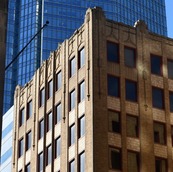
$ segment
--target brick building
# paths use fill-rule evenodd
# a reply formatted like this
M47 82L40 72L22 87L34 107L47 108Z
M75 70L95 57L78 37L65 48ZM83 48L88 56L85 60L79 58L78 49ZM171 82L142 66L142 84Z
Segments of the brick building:
M151 33L149 33L147 27L143 21L137 21L134 27L111 21L106 19L101 8L87 9L84 23L71 37L60 45L57 50L51 53L49 57L36 72L32 80L23 87L17 86L15 92L14 112L15 116L13 150L13 171L43 171L48 172L52 171L72 172L76 171L85 172L107 172L121 171L135 172L139 171L146 172L153 171L160 172L173 171L172 155L173 151L172 146L173 122L173 40L168 38Z

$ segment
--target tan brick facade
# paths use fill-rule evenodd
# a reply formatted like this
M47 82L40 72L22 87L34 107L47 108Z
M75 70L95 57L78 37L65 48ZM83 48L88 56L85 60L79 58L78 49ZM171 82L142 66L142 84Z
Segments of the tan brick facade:
M69 162L74 159L75 161L75 171L79 171L79 156L81 152L85 151L85 172L112 172L117 170L111 169L111 160L110 155L112 149L117 149L121 151L122 163L121 171L128 172L128 152L135 152L139 154L139 171L146 172L155 171L155 158L162 158L166 159L167 167L167 171L173 172L172 153L171 125L173 125L173 118L170 110L169 91L173 91L173 80L168 79L167 59L173 59L173 40L149 33L144 22L139 22L133 27L106 20L101 9L96 8L87 10L84 24L76 31L72 37L62 43L56 51L51 53L49 59L42 64L33 77L33 79L22 88L18 86L15 92L15 117L13 151L13 171L16 172L22 169L25 170L25 166L30 162L31 172L37 171L38 167L38 154L42 151L44 156L45 172L51 171L56 172L59 170L63 172L69 171ZM120 96L117 98L108 96L107 74L119 77L120 87ZM152 107L152 86L162 88L164 93L164 102L165 106L163 110ZM165 131L166 144L158 144L154 143L153 128L154 121L165 124ZM112 63L107 60L107 40L119 44L119 63ZM112 110L120 113L121 134L110 132L110 123L108 114L108 110ZM163 71L163 75L159 76L151 74L150 54L154 54L162 57ZM138 118L139 137L127 137L127 114ZM127 101L125 92L126 84L126 79L137 82L137 102ZM136 55L136 68L130 68L124 65L124 47L129 47L135 49ZM18 159L19 140L23 138L25 146L26 138L26 133L31 130L32 134L32 146L28 151L24 151L23 155ZM49 111L53 113L52 130L48 131L44 130L44 137L38 140L39 126L39 120L44 119L45 129L47 124ZM19 122L20 110L24 108L26 117L27 111L27 104L31 99L33 103L32 115L29 119L25 121L23 125L19 127ZM78 139L79 119L84 113L85 117L85 136ZM61 155L55 159L54 156L55 139L61 136ZM55 106L61 102L62 108L61 121L55 125ZM75 123L75 143L69 147L69 127ZM79 85L81 81L85 81L85 100L79 103ZM46 166L46 149L50 144L53 148L52 163ZM85 55L85 64L82 68L78 69L79 63L79 51L84 47ZM69 112L70 92L75 89L75 108ZM76 61L75 69L75 74L69 79L70 67L69 62L74 56ZM56 91L56 74L61 71L62 75L62 84L60 89ZM53 80L53 96L47 100L48 86L48 82ZM45 88L45 96L44 105L39 108L40 98L40 89Z

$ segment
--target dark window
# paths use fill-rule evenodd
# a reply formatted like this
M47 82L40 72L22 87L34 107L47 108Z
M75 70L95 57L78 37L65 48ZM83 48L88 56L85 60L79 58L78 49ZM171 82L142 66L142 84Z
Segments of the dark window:
M19 158L23 155L24 151L24 142L23 137L20 141L19 139Z
M30 101L27 105L27 119L29 119L31 117L32 113L32 101Z
M119 61L119 48L118 44L110 42L107 42L107 57L108 61L114 62L118 63Z
M79 118L79 138L80 138L85 135L85 116L83 116Z
M31 131L27 133L26 136L26 151L31 148Z
M75 124L73 124L73 125L69 127L69 146L70 146L75 143Z
M119 91L120 93L119 89L120 91L119 86L119 78L109 75L108 76L108 95L110 96L119 97L119 93L120 95Z
M134 116L129 115L128 114L126 118L127 122L127 136L132 137L138 137L138 129L139 131L138 122L138 118Z
M140 163L139 158L139 153L135 152L132 152L128 151L128 172L139 172L139 161Z
M72 58L70 61L70 77L72 77L75 73L75 67L76 63L75 58Z
M79 156L79 172L85 172L85 152L82 152Z
M58 137L55 141L55 157L56 159L59 155L60 157L61 149L61 137Z
M165 133L166 135L165 130L165 125L161 123L155 122L154 123L154 142L160 144L166 144L166 140L165 137L166 139Z
M151 73L154 74L158 75L162 75L162 60L160 56L152 55L151 56Z
M24 107L22 110L20 110L19 116L20 114L19 119L19 127L23 125L24 123L25 116L24 109L25 111Z
M158 158L156 156L155 161L155 172L167 172L167 164L166 159Z
M85 99L85 81L84 81L80 83L79 86L79 102L80 102Z
M126 81L126 100L131 101L135 101L136 103L137 99L137 83L133 81L127 80Z
M25 172L31 172L30 163L26 165L25 168Z
M111 167L111 169L117 170L121 170L122 164L121 154L121 150L119 149L111 148L110 153Z
M170 108L170 112L173 112L173 92L169 92L169 96Z
M53 81L52 80L48 82L48 100L51 96L52 98L53 92Z
M129 48L125 47L124 53L125 63L126 66L134 68L136 67L136 62L135 49L131 48Z
M43 104L44 106L45 94L45 89L43 88L44 89L40 90L40 108Z
M120 118L120 114L118 112L110 110L108 110L109 122L109 131L117 133L121 133L121 127Z
M69 162L69 172L75 172L75 160L73 160Z
M172 145L173 147L173 126L171 126L171 133Z
M50 112L47 117L48 122L47 123L47 132L52 129L52 112Z
M49 165L51 163L52 159L52 146L50 144L47 148L47 158L46 156L47 160L46 158L47 162L46 160L46 165Z
M42 172L43 170L43 152L41 152L38 156L38 172Z
M79 62L78 66L79 64L79 69L83 67L85 64L85 52L83 47L79 52Z
M168 78L173 79L173 60L168 60L167 64L168 72Z
M40 121L39 124L39 139L41 139L44 135L44 119Z
M56 76L56 90L59 90L61 88L62 84L62 75L61 71L57 73Z
M70 92L70 110L74 109L75 107L75 90L74 90Z
M56 107L56 124L61 121L61 117L62 113L61 103L59 103Z
M152 99L153 107L159 108L160 109L164 109L164 94L162 89L154 87L152 87Z

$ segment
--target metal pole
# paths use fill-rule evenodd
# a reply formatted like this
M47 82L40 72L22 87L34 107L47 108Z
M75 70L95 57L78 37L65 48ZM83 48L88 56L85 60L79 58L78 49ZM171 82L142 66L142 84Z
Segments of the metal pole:
M27 47L32 41L33 39L34 41L34 39L42 30L43 28L44 30L44 27L48 26L49 22L50 21L46 21L46 22L40 29L31 39L22 49L13 59L5 68L5 72L9 67L19 56Z

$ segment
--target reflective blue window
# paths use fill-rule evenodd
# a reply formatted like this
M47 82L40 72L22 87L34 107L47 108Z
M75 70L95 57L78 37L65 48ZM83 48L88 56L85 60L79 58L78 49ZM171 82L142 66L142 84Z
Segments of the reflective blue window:
M137 83L133 81L127 80L126 81L126 100L131 101L135 101L136 103L137 99Z
M119 62L119 45L115 43L111 42L107 42L107 57L108 61L115 62Z
M152 87L152 99L153 107L161 109L164 109L164 94L162 89L154 87Z
M119 80L119 78L109 75L108 76L107 80L108 78L108 87L107 85L108 89L108 95L110 96L119 97L120 95Z
M70 110L74 109L75 107L75 90L74 90L70 92Z
M59 103L56 107L56 125L59 121L60 122L62 114L62 112L61 103Z
M152 55L151 56L151 73L154 74L158 75L162 75L162 60L160 56Z

